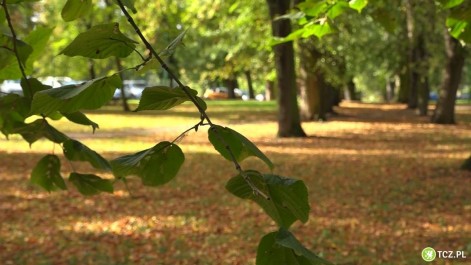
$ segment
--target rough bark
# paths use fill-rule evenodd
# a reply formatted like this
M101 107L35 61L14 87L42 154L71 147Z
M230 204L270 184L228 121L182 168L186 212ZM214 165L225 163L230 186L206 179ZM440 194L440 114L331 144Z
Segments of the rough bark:
M465 60L465 50L457 39L454 38L445 30L445 47L447 60L440 90L439 97L437 104L432 117L432 122L440 124L455 124L455 104L457 91L460 84Z
M251 75L251 73L250 71L246 71L244 72L247 82L249 95L249 99L255 99L255 95L254 91L253 86Z
M299 109L297 104L294 54L293 41L284 43L273 46L275 57L275 65L277 76L279 113L278 116L278 137L304 137L306 135L301 126L299 113ZM273 37L284 37L291 33L291 24L289 19L275 19L279 16L286 14L290 8L290 1L284 0L267 0L271 21L272 31Z

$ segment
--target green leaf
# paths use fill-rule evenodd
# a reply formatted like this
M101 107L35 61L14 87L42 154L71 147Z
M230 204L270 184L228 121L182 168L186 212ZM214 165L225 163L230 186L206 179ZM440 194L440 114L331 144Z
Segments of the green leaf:
M259 204L270 217L279 225L287 228L293 224L297 219L303 222L307 222L309 216L310 206L309 206L307 189L303 181L299 180L291 179L269 174L260 174L259 172L250 170L245 172L251 183L264 193L269 196L269 200L255 194L252 189L243 176L239 175L230 179L226 185L226 189L234 195L240 198L249 199Z
M345 2L340 1L333 4L333 5L329 10L327 13L327 15L330 19L334 19L345 12L349 7L349 4Z
M301 10L303 12L308 16L313 17L317 17L328 9L329 5L324 1L304 1L306 2L301 2L298 6Z
M34 70L33 63L39 58L43 55L46 47L48 47L48 42L53 32L53 28L46 27L40 26L36 26L34 30L29 33L23 40L33 47L33 51L28 58L26 65L26 74L32 74Z
M310 265L333 264L328 261L316 255L305 247L287 230L281 227L279 231L270 233L264 236L260 241L257 252L256 265Z
M130 9L133 13L137 13L137 11L134 5L134 0L123 0L120 2L122 2L124 6Z
M143 185L150 186L158 186L167 183L175 177L184 161L185 157L181 149L175 144L168 142L161 142L153 147L131 155L120 157L111 161L111 165L113 169L113 173L118 177L122 177L130 175L136 175L141 178Z
M53 88L52 87L47 85L42 84L40 81L35 78L30 78L26 80L27 79L22 78L20 83L23 91L24 97L28 99L29 103L31 104L34 94L40 91L41 91Z
M144 74L151 70L159 70L161 66L159 62L154 58L152 58L143 65L138 68L137 71L138 74Z
M457 39L459 39L461 34L463 33L468 26L469 24L468 22L456 19L449 17L446 21L446 25L449 30L451 36L452 36Z
M25 126L24 121L28 115L30 105L27 99L16 94L9 94L0 98L0 118L2 121L0 125L0 131L8 138L9 134L14 133L16 129Z
M140 102L138 108L134 111L151 110L166 110L174 107L181 104L186 101L190 101L190 100L186 93L179 87L173 88L161 86L155 86L151 87L145 88L142 94ZM195 98L197 94L197 91L187 87L187 88ZM203 105L204 109L206 109L206 104L202 100L198 102Z
M31 110L31 114L42 114L47 115L54 112L59 111L63 113L72 113L82 109L95 109L99 108L112 99L114 92L117 87L121 87L122 83L119 75L116 74L111 76L94 79L78 85L71 85L40 91L34 95Z
M89 58L100 59L109 58L107 57L116 56L122 58L127 57L136 47L136 42L123 34L119 29L119 23L111 23L109 24L105 24L97 25L85 32L81 33L60 53L70 57L77 56L81 56Z
M324 36L335 32L335 31L331 26L327 19L320 19L319 23L309 23L304 26L304 31L301 36L303 38L307 38L313 35L314 35L320 39Z
M25 68L25 73L28 75L32 74L34 69L33 66L34 62L42 55L44 50L51 35L53 29L39 26L37 26L34 30L29 33L24 39L24 43L28 43L28 47L32 47L32 51L27 58ZM0 72L0 79L19 79L23 77L18 65L16 58L12 57L7 61L0 59L0 66L2 62L8 64ZM29 48L25 48L26 50L21 53L25 54L28 53ZM2 57L3 49L0 49L0 58Z
M14 40L13 37L5 35L6 34L1 34L0 37L0 70L8 66L13 65L18 66L17 59L14 52L14 48L13 44ZM29 55L33 52L33 47L23 41L16 39L16 47L18 54L18 56L22 64L25 65Z
M72 21L83 16L89 12L92 8L93 4L91 0L67 0L67 1L61 12L62 19L67 22Z
M42 138L46 138L53 142L57 143L61 143L69 139L68 137L53 127L44 119L38 119L33 122L25 125L14 130L14 133L21 134L24 139L31 145L38 140Z
M179 34L164 50L159 53L160 56L166 57L170 56L174 53L176 49L179 45L183 45L183 38L185 35L187 31L188 30L185 30Z
M99 125L96 123L90 120L84 113L77 111L78 112L66 113L62 113L68 120L77 124L85 125L87 126L91 126L94 134L95 130L99 128Z
M80 142L72 139L69 139L63 143L63 150L64 154L69 160L74 161L86 161L90 163L95 169L110 170L111 172L111 167L107 160L97 153L86 146Z
M55 155L46 155L40 160L32 170L31 177L30 181L34 184L38 185L43 188L49 192L59 189L66 190L67 188L63 178L60 173L61 164L59 158Z
M106 179L103 179L98 176L91 174L82 174L74 172L70 174L69 179L76 187L78 191L82 194L87 196L90 195L95 195L101 192L113 193L113 185L111 181Z
M7 0L7 4L13 4L24 3L33 2L37 2L41 0Z
M444 9L449 9L457 6L462 4L465 1L463 0L439 0L439 1Z
M274 167L273 163L249 140L241 134L229 128L213 125L208 132L208 137L214 148L225 158L230 161L232 161L232 157L227 148L228 146L238 163L249 157L253 156L257 157L264 161L270 169L273 169Z
M365 8L368 3L368 0L350 0L349 3L350 8L357 10L360 14L364 7Z

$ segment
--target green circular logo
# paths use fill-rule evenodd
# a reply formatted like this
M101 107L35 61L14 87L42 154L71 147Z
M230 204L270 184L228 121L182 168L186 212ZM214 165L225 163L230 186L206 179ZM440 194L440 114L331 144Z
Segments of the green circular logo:
M433 261L436 257L436 252L433 248L429 247L427 247L422 250L421 255L424 261L429 262Z

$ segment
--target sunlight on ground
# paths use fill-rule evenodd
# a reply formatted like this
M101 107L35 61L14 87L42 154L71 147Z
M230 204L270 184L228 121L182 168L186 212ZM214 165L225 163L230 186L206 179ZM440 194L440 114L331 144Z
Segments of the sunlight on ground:
M277 127L274 105L239 106L211 101L209 108L215 115L215 121L238 131L250 139L276 163L274 174L302 179L308 187L311 204L311 218L307 224L296 224L293 231L303 243L336 263L376 265L383 264L420 264L420 249L432 244L439 249L465 250L470 255L471 212L470 190L471 174L457 169L471 151L471 125L466 121L454 126L434 125L398 104L375 104L343 103L338 115L325 122L305 122L302 126L310 137L281 139L275 138ZM227 179L235 175L233 165L218 155L207 139L207 127L201 127L198 132L190 132L178 144L184 152L186 159L176 179L160 188L143 187L136 177L129 181L131 196L121 183L116 184L115 193L88 197L80 196L70 184L69 190L48 194L27 182L31 169L43 155L53 152L62 158L62 148L42 139L31 147L18 136L11 136L9 141L0 138L0 212L0 259L8 264L121 264L125 265L138 264L254 264L255 250L261 235L276 227L254 203L242 201L227 193L224 188ZM197 122L198 118L186 114L193 111L187 104L166 115L154 113L118 115L110 106L106 113L94 112L88 115L101 127L94 135L89 127L71 125L63 120L57 123L59 128L110 159L149 148L161 141L170 141ZM255 157L242 162L242 167L268 171L267 167ZM73 162L74 168L83 173L93 169L85 163ZM71 169L70 164L62 160L62 176L67 176ZM460 111L465 120L470 121L466 110ZM112 179L112 174L99 172L100 176Z

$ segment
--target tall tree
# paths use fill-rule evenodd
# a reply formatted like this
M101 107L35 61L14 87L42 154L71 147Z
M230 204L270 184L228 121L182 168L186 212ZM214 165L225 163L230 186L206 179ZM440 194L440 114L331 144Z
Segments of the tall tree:
M458 40L451 36L447 30L444 31L446 58L446 63L438 100L437 104L432 117L432 122L440 124L455 124L455 108L456 94L461 81L462 74L465 61L465 49Z
M290 41L278 44L273 47L275 55L275 65L277 77L279 110L278 119L278 131L277 135L280 137L305 137L306 135L301 126L300 119L299 110L297 102L295 66L293 42ZM286 14L290 8L290 1L284 0L267 0L271 21L272 33L275 38L282 38L288 36L291 32L291 23L289 19L279 17Z

